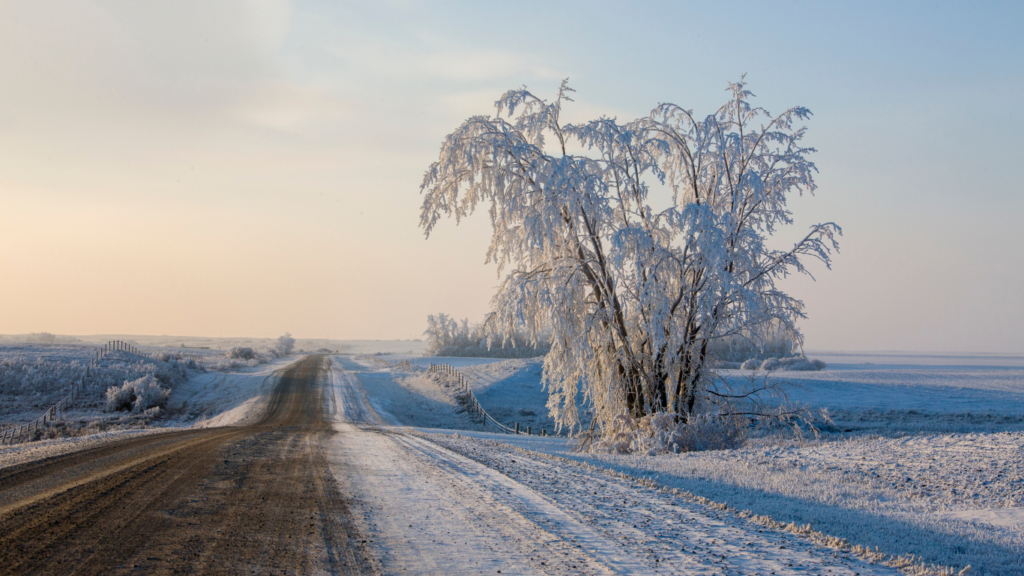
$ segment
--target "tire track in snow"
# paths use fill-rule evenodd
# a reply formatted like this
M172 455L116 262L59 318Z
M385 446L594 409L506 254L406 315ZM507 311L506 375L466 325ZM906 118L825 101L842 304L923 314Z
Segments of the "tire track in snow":
M334 458L348 473L345 490L356 496L354 511L361 533L368 535L385 573L420 574L608 574L621 573L579 547L522 515L504 502L467 467L487 468L439 448L403 433L362 428L348 424L337 424L338 438ZM448 466L453 460L462 470Z
M718 510L679 499L663 492L601 471L523 451L497 441L483 441L461 436L430 435L423 438L470 458L534 492L608 542L615 542L619 555L626 555L643 564L642 573L673 574L811 574L839 575L900 574L895 568L871 564L850 555L823 549L795 536L766 529L725 510ZM524 514L538 521L528 510ZM570 530L563 537L574 538Z

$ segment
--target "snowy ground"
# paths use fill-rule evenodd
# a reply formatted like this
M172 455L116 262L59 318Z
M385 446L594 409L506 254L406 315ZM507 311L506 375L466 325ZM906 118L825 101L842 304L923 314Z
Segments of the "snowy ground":
M894 439L872 436L798 446L791 443L726 451L656 456L579 455L557 449L550 451L638 476L650 477L662 485L677 488L787 523L809 524L816 530L894 555L915 554L929 563L962 567L970 564L985 574L1024 574L1024 467L1024 433L962 434L958 435L922 435Z
M772 528L761 521L680 493L649 486L640 480L501 442L483 441L458 433L439 434L386 424L395 416L377 413L380 371L336 356L331 376L328 412L337 423L331 464L357 502L357 515L379 554L385 573L422 574L791 574L896 574L892 567L868 563L856 555L818 546L810 539ZM549 446L565 446L564 439L537 439Z
M298 357L285 357L266 364L231 373L209 372L199 374L173 389L167 405L171 417L167 424L174 426L189 424L201 427L244 425L254 422L265 412L266 404L276 383L276 373L288 365L296 361Z
M914 554L925 563L961 568L970 564L980 574L1024 574L1024 362L1021 357L881 354L865 355L811 353L829 363L827 371L774 373L772 377L792 382L791 399L830 410L840 428L819 441L771 438L755 439L739 450L656 456L580 455L564 439L504 436L477 432L461 432L462 437L475 437L655 480L661 486L682 490L783 522L808 525L817 531L880 550L891 557ZM545 397L539 386L539 361L460 359L481 403L490 411L541 411ZM462 451L471 451L472 440L458 439ZM417 362L455 363L428 357ZM387 371L376 370L377 378L386 378ZM457 428L454 422L437 428Z

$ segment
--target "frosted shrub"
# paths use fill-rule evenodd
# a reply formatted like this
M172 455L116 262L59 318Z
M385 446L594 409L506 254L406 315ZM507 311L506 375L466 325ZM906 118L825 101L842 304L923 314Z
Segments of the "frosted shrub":
M253 349L248 347L233 347L227 351L227 357L233 359L250 360L254 359L258 356Z
M131 410L135 399L135 393L133 383L126 382L121 386L113 386L107 389L106 393L107 401L107 410L111 412Z
M142 412L154 408L162 407L166 402L170 394L170 389L161 387L158 382L154 377L147 377L142 379L142 383L136 385L135 389L136 397L132 412Z
M156 369L155 374L156 379L163 385L174 386L188 379L188 373L186 367L174 360L170 360L159 364Z
M58 395L57 399L65 395L72 384L81 380L85 375L89 363L87 358L70 360L42 358L33 358L26 355L15 354L0 359L0 394L13 395L29 394ZM115 354L101 360L97 366L90 369L90 389L103 390L107 387L126 381L131 381L153 372L155 363L148 361L135 361L120 357Z
M787 358L768 358L761 364L760 369L764 371L774 371L778 370L789 371L816 371L824 369L826 365L823 361L817 360L810 360L802 356L794 356ZM744 362L744 367L748 364Z
M130 411L134 413L142 413L154 408L162 407L166 402L170 394L170 389L161 387L155 375L148 375L133 381L127 382L120 386L112 386L106 391L107 403L107 410L111 412L120 411Z
M287 356L291 354L294 348L295 340L291 335L292 334L286 332L283 336L279 337L275 342L271 351L279 357Z
M742 363L741 368L743 370L754 370L758 369L760 362L755 358L750 358Z
M639 453L650 455L735 448L747 437L743 419L709 414L690 416L688 421L683 421L674 413L658 413L637 419L622 414L612 420L611 433L593 445L593 451L622 454Z

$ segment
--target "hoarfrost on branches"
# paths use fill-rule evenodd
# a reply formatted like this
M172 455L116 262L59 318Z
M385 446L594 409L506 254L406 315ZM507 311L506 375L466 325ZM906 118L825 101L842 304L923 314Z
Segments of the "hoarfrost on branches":
M278 356L281 357L287 356L291 354L294 348L295 340L287 331L285 334L281 336L276 340L271 348L271 351Z
M488 322L510 337L521 326L535 337L549 329L553 341L544 366L544 381L550 393L549 406L559 426L578 426L578 393L593 406L595 421L606 436L623 428L620 416L635 420L663 413L683 425L697 417L733 418L752 409L743 400L759 388L733 389L714 372L708 349L724 339L744 338L755 344L782 331L797 347L803 343L795 322L804 316L802 303L780 290L776 281L792 273L806 273L805 260L819 260L829 267L840 229L834 222L815 225L792 248L771 249L766 242L780 227L793 224L787 201L792 194L815 191L815 169L802 142L809 110L794 106L777 116L751 104L752 95L743 81L728 85L729 101L705 119L675 104L660 104L647 116L625 123L605 117L581 124L563 124L559 119L572 91L564 81L554 102L546 102L525 89L507 91L496 103L497 116L472 116L444 140L438 161L429 166L422 184L421 224L428 236L442 216L454 216L457 221L486 204L494 231L486 258L508 273L493 300ZM658 190L666 190L666 201L656 202Z
M510 337L494 342L485 325L481 324L470 325L468 319L463 319L461 323L441 312L438 316L428 315L427 322L428 326L425 332L427 346L424 356L486 357L501 358L531 358L545 355L550 349L547 338L542 338L541 342L520 330Z

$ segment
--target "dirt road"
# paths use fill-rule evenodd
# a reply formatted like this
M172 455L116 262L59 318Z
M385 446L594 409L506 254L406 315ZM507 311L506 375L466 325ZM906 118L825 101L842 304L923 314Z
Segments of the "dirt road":
M133 439L6 469L0 471L0 574L99 574L148 573L258 574L375 573L363 539L355 531L349 505L337 486L325 457L325 446L334 432L323 420L323 387L319 385L325 359L314 355L294 364L281 376L265 418L256 426L183 431Z

